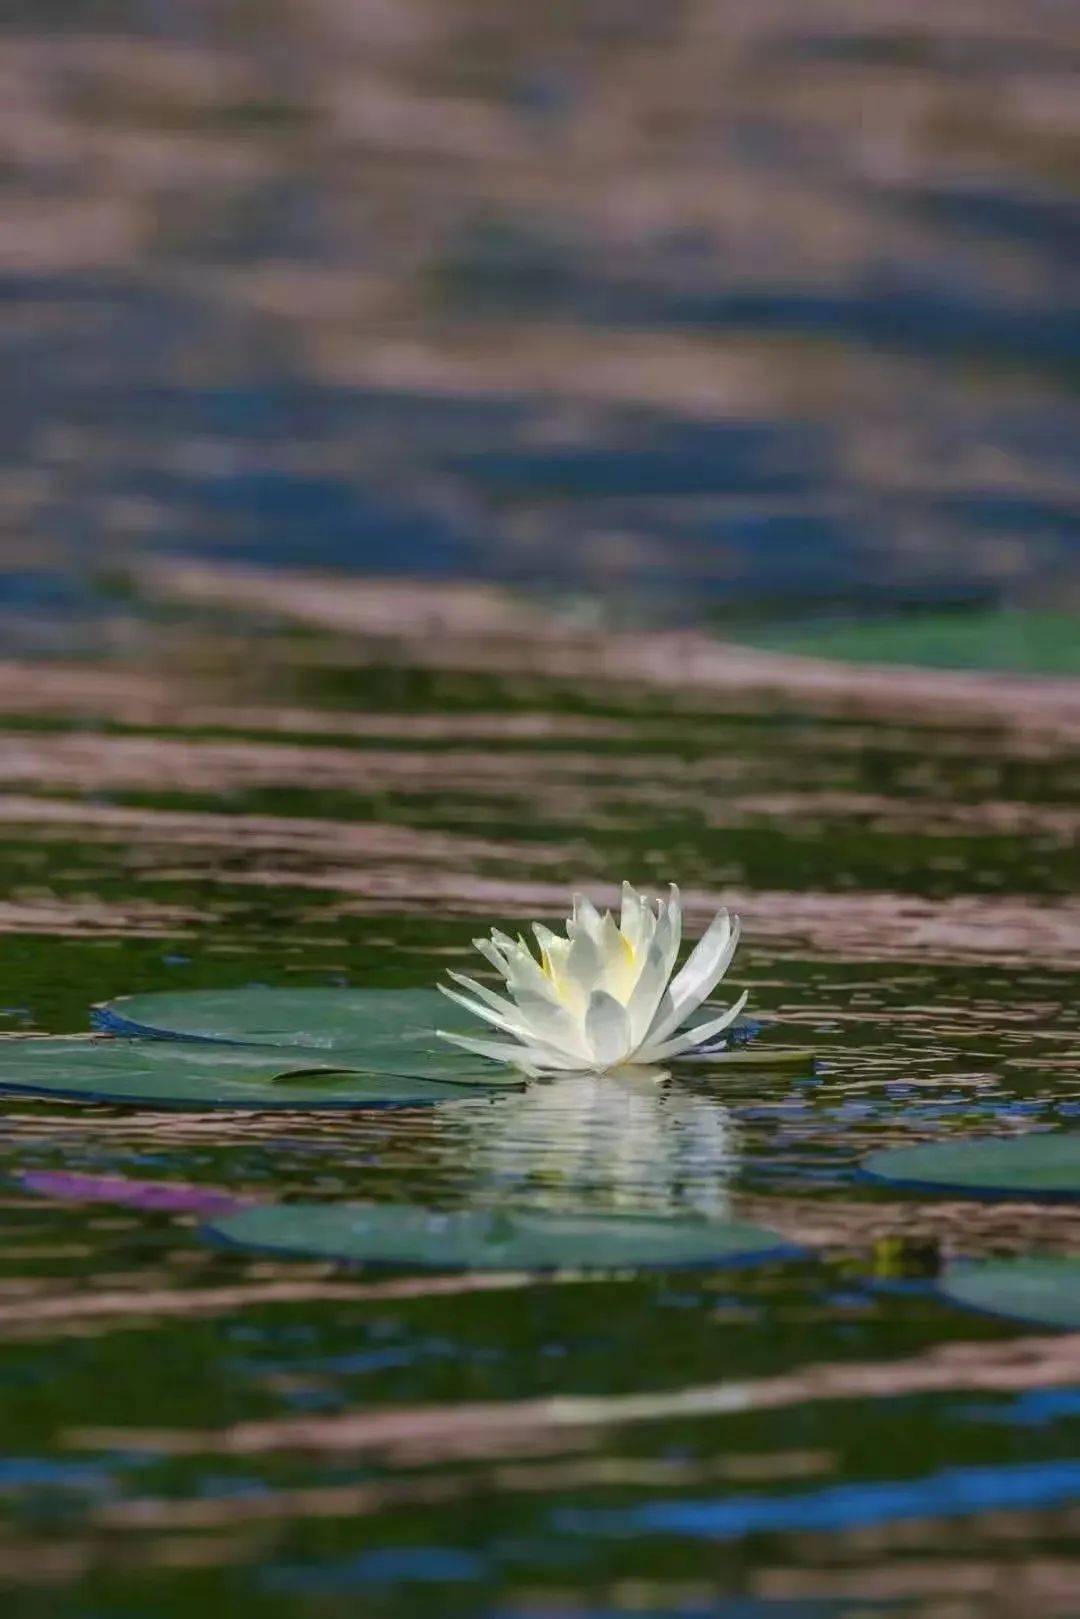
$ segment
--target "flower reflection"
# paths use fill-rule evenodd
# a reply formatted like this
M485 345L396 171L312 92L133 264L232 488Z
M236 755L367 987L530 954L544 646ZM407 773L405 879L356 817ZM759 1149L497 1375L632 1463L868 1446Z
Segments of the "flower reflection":
M739 1162L730 1112L710 1099L633 1074L600 1076L589 1074L544 1079L485 1113L469 1145L469 1161L482 1184L481 1195L496 1200L528 1201L549 1209L621 1212L696 1214L714 1219L729 1217L730 1189Z

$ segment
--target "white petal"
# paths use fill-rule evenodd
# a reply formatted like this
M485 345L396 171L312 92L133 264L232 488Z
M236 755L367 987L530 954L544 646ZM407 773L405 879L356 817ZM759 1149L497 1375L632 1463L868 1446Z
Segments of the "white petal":
M517 1045L505 1042L467 1037L440 1030L436 1030L439 1037L473 1054L515 1066L530 1074L546 1071L560 1072L568 1071L565 1060L541 1047Z
M506 977L508 972L508 963L506 957L490 939L478 938L473 941L474 946L499 973Z
M606 1068L623 1060L629 1049L629 1021L625 1007L604 991L595 991L590 998L585 1019L585 1030L594 1061L598 1066Z
M610 913L606 913L602 919L599 945L602 961L602 973L598 987L602 987L623 1005L627 1004L640 975L644 962L644 956L636 954L627 942Z
M545 978L549 975L549 989L554 995L560 973L565 970L566 957L570 948L570 940L556 934L540 923L533 923L533 932L540 948Z
M568 934L573 930L573 937L584 931L599 948L602 932L602 918L593 903L584 894L576 893L573 897L573 913L571 922L568 926Z
M528 988L514 989L516 1006L527 1031L527 1038L555 1048L580 1060L588 1056L582 1023L566 1006L546 995L536 995Z
M559 946L566 948L566 940L562 939L542 923L534 922L531 927L535 937L542 951L558 950Z
M492 940L505 958L507 973L536 974L543 983L543 973L522 936L516 940L501 932L493 929Z
M515 944L507 962L506 972L507 984L516 999L524 991L555 1003L558 998L556 988L527 949Z
M657 901L657 916L651 942L660 948L663 954L665 983L673 970L681 941L681 909L677 888L672 884L669 901Z
M716 968L717 963L725 957L729 959L739 935L740 925L738 916L733 918L725 908L721 908L693 949L673 983L672 988L680 995L694 992L698 980L707 978Z
M642 1045L636 1055L640 1061L651 1063L675 1056L702 1043L731 1024L745 1005L750 991L745 991L732 1006L722 1015L698 1025L671 1040L659 1044L649 1041Z
M516 1009L514 1003L467 975L453 970L448 970L448 976L468 992L491 1007L507 1016L514 1016Z
M589 1056L582 1023L565 1008L537 998L522 995L519 1003L529 1039L559 1050L577 1062L586 1062Z
M437 988L450 1000L461 1006L475 1016L489 1023L494 1027L522 1039L528 1038L528 1031L524 1022L520 1017L512 1017L472 999L442 984L438 984Z
M624 881L622 888L622 897L620 919L620 930L632 949L637 950L641 936L641 916L643 907L641 897L629 883Z
M665 987L668 976L665 953L654 943L648 950L627 1006L632 1047L642 1041L653 1023L657 1007Z
M738 945L740 929L739 918L731 919L723 909L714 919L671 984L657 1009L653 1025L648 1030L647 1038L651 1041L662 1040L672 1033L713 991L728 968Z
M598 948L586 932L580 930L575 935L565 959L565 977L585 1000L596 986L602 970L602 960Z
M546 1000L523 992L516 1003L506 1001L463 975L450 973L458 982L462 982L482 997L482 1001L475 1001L442 985L437 986L444 995L478 1017L526 1042L537 1041L559 1051L565 1059L579 1061L587 1057L579 1029L565 1011Z
M472 1053L487 1057L492 1060L517 1064L528 1060L529 1054L528 1048L522 1044L462 1035L437 1028L436 1033L438 1038Z
M621 966L628 960L628 954L624 940L610 912L606 912L600 919L599 932L596 939L602 955L609 966Z
M682 932L682 911L679 890L675 884L670 884L669 896L666 908L666 916L668 932L669 974L674 967L681 944Z

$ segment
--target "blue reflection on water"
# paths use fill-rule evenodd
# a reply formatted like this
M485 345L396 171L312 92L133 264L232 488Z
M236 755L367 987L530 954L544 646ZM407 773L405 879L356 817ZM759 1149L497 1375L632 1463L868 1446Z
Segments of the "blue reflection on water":
M1043 1427L1056 1423L1062 1419L1080 1417L1080 1387L1025 1391L1012 1400L992 1405L965 1405L952 1413L954 1417L976 1422L1023 1427Z
M1027 1465L946 1469L923 1479L847 1484L811 1492L779 1496L751 1495L705 1500L651 1503L625 1511L560 1510L553 1515L553 1525L559 1532L620 1537L646 1533L722 1539L732 1539L758 1533L812 1531L834 1532L901 1519L925 1516L950 1517L1007 1508L1045 1507L1080 1500L1080 1460Z

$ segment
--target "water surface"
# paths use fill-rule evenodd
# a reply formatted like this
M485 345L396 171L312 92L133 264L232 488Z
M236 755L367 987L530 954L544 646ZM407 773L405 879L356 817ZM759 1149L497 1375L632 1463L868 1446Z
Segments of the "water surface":
M574 1619L1011 1619L1080 1609L1080 1345L1075 1335L963 1311L933 1290L951 1259L1080 1252L1080 1208L873 1190L857 1174L867 1152L917 1142L1077 1128L1079 698L1074 680L1078 483L1077 14L1065 3L668 3L615 0L524 8L473 0L290 0L238 7L67 0L9 7L0 26L0 352L0 1026L7 1035L85 1030L90 1003L126 992L245 984L419 986L468 963L478 930L562 915L570 888L681 882L694 930L723 902L742 912L746 936L732 978L776 1038L815 1048L817 1074L686 1075L661 1088L578 1081L417 1111L183 1116L6 1098L2 1113L0 1576L27 1619L187 1619L196 1614ZM204 1214L246 1200L373 1200L751 1219L805 1255L751 1268L582 1278L385 1273L222 1251L199 1234Z
M748 932L733 977L776 1033L819 1053L817 1075L694 1070L664 1087L579 1079L435 1108L348 1115L170 1115L14 1099L4 1103L5 1235L0 1303L8 1516L3 1565L27 1613L188 1613L207 1600L245 1612L504 1613L941 1613L1017 1612L1029 1598L1066 1614L1075 1586L1077 1363L1073 1337L968 1313L933 1297L932 1278L950 1257L1075 1251L1080 1229L1071 1208L881 1193L858 1181L859 1158L884 1145L1075 1126L1077 929L1069 895L1076 812L1075 756L1053 729L856 717L741 703L738 695L579 682L572 710L537 675L504 676L366 665L355 642L324 632L315 664L275 643L277 694L247 674L208 678L205 659L162 671L38 664L41 681L8 718L3 817L5 1020L11 1033L84 1029L89 1001L124 991L246 984L427 984L447 966L467 967L478 927L557 913L575 881L604 896L611 872L682 879L695 926L718 898L738 901ZM397 1276L218 1250L200 1238L199 1219L229 1199L359 1199L751 1218L807 1249L805 1258L735 1270L588 1278ZM219 670L243 643L218 630Z

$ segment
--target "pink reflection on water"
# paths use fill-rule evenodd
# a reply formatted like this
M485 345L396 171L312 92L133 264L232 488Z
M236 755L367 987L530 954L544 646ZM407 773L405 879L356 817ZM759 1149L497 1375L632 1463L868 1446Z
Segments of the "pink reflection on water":
M224 1190L190 1184L143 1181L116 1176L101 1176L55 1171L24 1171L18 1177L25 1188L49 1197L80 1202L105 1202L143 1210L188 1214L212 1214L228 1212L248 1205L251 1200L237 1197Z

